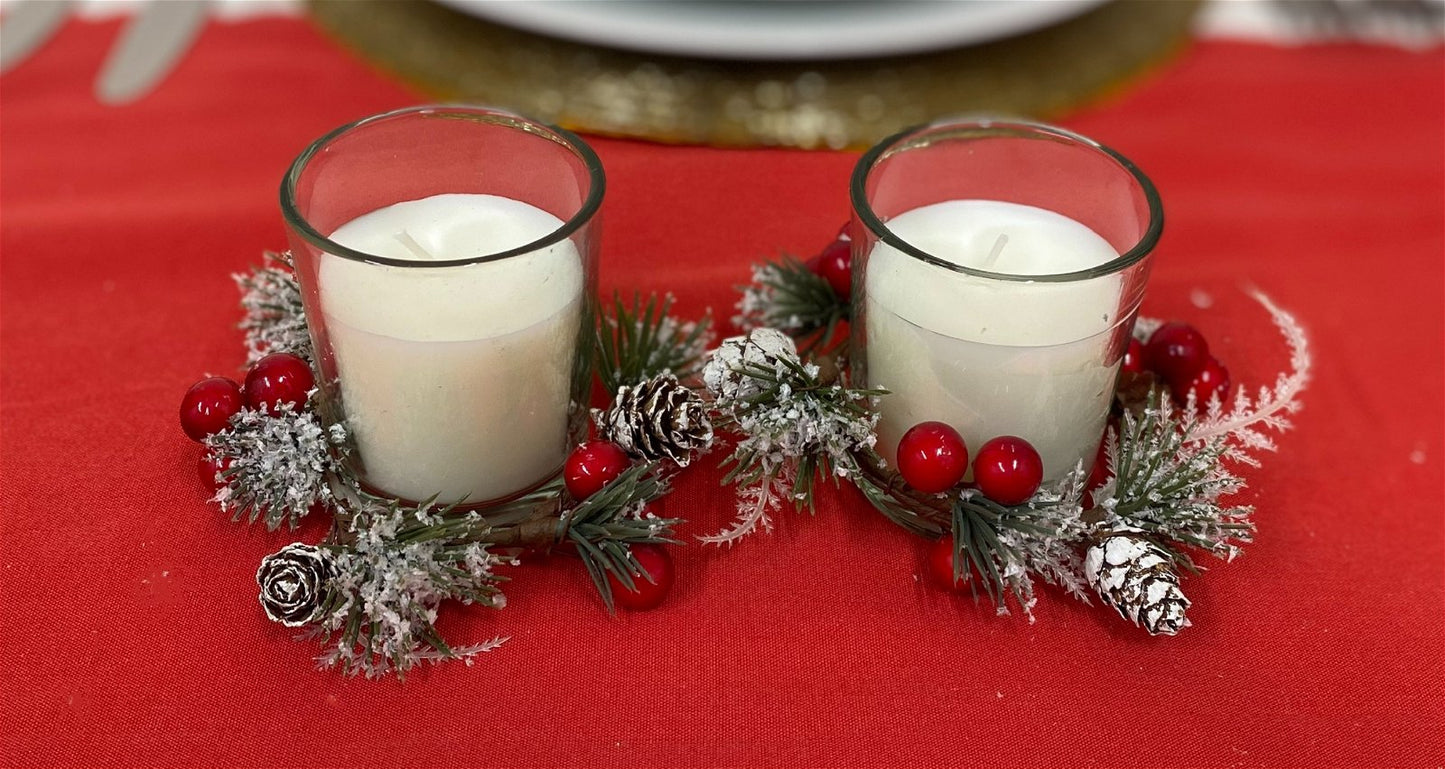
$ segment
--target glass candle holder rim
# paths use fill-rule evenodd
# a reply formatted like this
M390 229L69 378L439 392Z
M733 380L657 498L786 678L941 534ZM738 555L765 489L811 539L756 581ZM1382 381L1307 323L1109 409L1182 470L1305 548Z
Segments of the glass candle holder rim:
M854 210L864 224L881 240L902 253L926 263L955 272L999 281L1060 283L1087 280L1117 273L1142 260L1154 249L1162 233L1164 218L1161 199L1152 181L1136 166L1120 153L1088 137L1050 124L1026 120L969 118L965 119L945 119L926 124L914 125L885 138L866 151L855 166L850 182L850 200ZM1011 131L1016 135L1029 138L1079 144L1103 154L1123 168L1143 190L1149 210L1149 225L1137 243L1117 258L1091 268L1065 273L1041 274L1020 274L993 272L965 266L940 258L918 248L892 232L868 203L866 183L870 173L879 160L905 147L905 141L926 131L941 128L970 129L1003 135Z
M593 218L601 206L606 186L604 169L595 151L578 136L557 126L541 122L513 112L483 106L459 104L434 104L408 107L371 115L341 126L316 139L293 160L282 180L280 188L280 205L284 220L300 237L321 251L355 261L395 267L423 269L455 267L497 261L538 251L566 238ZM438 260L413 260L382 256L359 251L335 242L312 226L296 205L295 189L303 170L313 157L333 141L355 130L384 121L415 115L472 119L487 117L561 144L581 158L589 176L589 189L581 207L558 228L539 239L504 251L460 259Z

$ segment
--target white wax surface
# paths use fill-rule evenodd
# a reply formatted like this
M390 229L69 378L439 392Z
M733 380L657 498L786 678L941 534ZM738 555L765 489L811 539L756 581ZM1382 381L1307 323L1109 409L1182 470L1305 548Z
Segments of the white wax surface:
M1117 365L1104 365L1110 329L1118 323L1120 279L1116 276L1064 283L1005 281L962 274L923 262L879 241L869 256L865 286L868 384L893 391L880 403L879 450L892 462L902 433L921 421L944 420L959 430L972 453L993 436L1019 435L1032 443L1043 458L1046 479L1064 475L1080 459L1091 460L1107 414ZM952 200L912 209L886 222L892 232L931 255L958 265L1017 275L1059 274L1091 268L1115 259L1119 253L1089 227L1060 214L1030 206L986 200Z
M443 501L496 499L526 488L561 466L566 454L571 370L579 327L584 279L579 253L568 239L540 250L496 261L458 267L424 268L382 266L324 254L319 273L321 305L335 358L343 406L368 482L386 492L417 501L439 493ZM492 195L444 194L387 206L346 223L329 236L337 243L364 253L413 261L462 259L513 249L544 237L564 224L557 217L520 201Z

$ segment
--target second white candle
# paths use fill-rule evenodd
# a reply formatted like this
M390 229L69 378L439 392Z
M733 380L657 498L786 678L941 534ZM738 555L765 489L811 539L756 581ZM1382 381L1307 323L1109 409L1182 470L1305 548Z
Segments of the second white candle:
M1116 275L1069 282L1007 281L965 274L923 262L880 241L870 253L866 273L867 384L892 391L880 404L879 449L886 460L895 463L898 440L907 429L922 421L939 420L958 428L972 452L996 435L1019 435L1034 445L1043 460L1046 478L1060 477L1080 460L1091 461L1108 412L1118 362L1106 363L1108 342L1116 324L1121 283ZM1014 275L1062 274L1092 268L1116 259L1119 253L1089 227L1060 214L1031 206L987 200L954 200L923 206L892 217L886 225L899 238L930 255L961 266Z

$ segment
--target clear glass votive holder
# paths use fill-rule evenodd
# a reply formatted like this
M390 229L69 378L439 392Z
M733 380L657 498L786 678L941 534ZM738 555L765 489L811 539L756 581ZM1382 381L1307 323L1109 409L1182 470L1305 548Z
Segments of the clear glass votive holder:
M944 121L907 130L882 141L860 158L851 180L854 313L852 328L853 365L857 382L891 391L880 400L879 453L893 467L901 435L918 422L942 421L958 429L972 453L993 436L1014 435L1026 439L1040 452L1047 480L1061 477L1081 462L1090 467L1108 416L1119 367L1147 281L1152 253L1163 228L1162 205L1152 182L1126 158L1095 141L1060 128L1031 122L973 119Z
M280 198L319 368L321 414L328 422L346 424L353 443L348 462L364 485L400 499L480 504L512 498L545 482L560 469L571 446L586 436L586 400L590 384L590 342L605 178L597 155L572 133L513 114L483 107L425 105L372 116L337 129L313 142L292 164L281 185Z

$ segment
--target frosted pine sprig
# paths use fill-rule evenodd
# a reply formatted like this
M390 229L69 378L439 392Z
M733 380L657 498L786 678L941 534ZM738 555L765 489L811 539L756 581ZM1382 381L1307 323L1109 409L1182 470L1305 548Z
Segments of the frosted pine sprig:
M733 318L734 325L745 332L757 329L773 328L798 338L809 337L805 349L830 349L842 322L850 319L851 303L836 294L826 280L794 257L784 254L777 260L753 265L750 284L741 287L742 294L736 306L739 312Z
M247 360L248 365L273 352L288 352L314 362L311 342L305 316L301 290L292 266L291 255L265 252L263 265L255 268L249 273L238 273L231 276L242 293L241 305L246 315L238 326L246 332Z
M1016 551L1027 572L1063 589L1076 599L1089 603L1087 584L1083 578L1082 561L1077 544L1089 529L1083 518L1082 497L1088 476L1081 464L1070 473L1060 480L1044 486L1026 503L1010 508L1000 515L998 535L1000 542Z
M976 599L981 589L1002 616L1009 613L1009 597L1014 599L1031 622L1034 618L1032 610L1036 602L1033 579L1037 578L1059 587L1087 604L1089 600L1078 544L1089 529L1082 519L1081 499L1087 476L1081 465L1063 478L1040 488L1030 500L1010 507L993 501L974 489L963 489L952 496L950 529L954 538L955 578L966 580Z
M670 294L660 297L651 294L645 301L635 294L629 304L618 295L614 295L610 315L605 314L599 317L594 341L598 359L598 375L607 392L616 394L622 386L635 385L663 374L670 374L684 381L698 373L712 338L710 315L694 322L680 322L669 314L674 298Z
M1096 531L1126 526L1136 527L1162 540L1202 549L1226 560L1232 560L1253 537L1252 507L1222 501L1246 486L1224 461L1230 451L1224 435L1202 440L1195 435L1192 421L1173 410L1164 391L1151 391L1146 409L1138 417L1126 411L1122 417L1121 434L1107 436L1106 455L1112 475L1094 495L1099 500Z
M647 504L670 492L670 483L658 462L633 465L611 482L564 514L558 525L565 539L574 545L608 611L614 611L614 599L609 574L627 587L633 586L633 576L644 571L632 552L632 545L676 543L672 530L682 519L662 518L648 511Z
M873 407L880 390L857 390L822 379L817 365L802 363L790 338L777 329L763 328L724 341L704 368L703 379L712 395L720 424L741 436L723 466L729 469L723 483L737 485L737 520L725 530L701 538L705 543L730 545L760 528L771 530L773 514L787 503L797 510L814 508L814 485L818 476L851 479L861 472L854 455L872 448L878 415Z
M261 410L243 409L232 417L229 428L204 439L208 450L220 460L222 485L213 498L235 521L245 517L249 524L261 518L269 530L275 530L285 523L294 529L302 518L316 505L329 505L334 500L329 482L330 477L342 471L341 456L346 452L347 432L340 424L324 427L311 410L297 411L291 403L283 403L274 414Z
M489 552L487 544L473 540L488 530L487 522L475 513L455 515L450 507L440 509L430 502L412 507L350 489L343 492L351 518L344 535L345 545L330 544L335 571L328 600L308 637L321 639L329 647L318 659L318 666L374 678L394 673L401 677L423 661L470 660L476 655L494 649L506 640L500 637L475 645L452 647L436 631L437 608L444 599L502 609L506 599L499 586L506 579L494 573L494 566L515 562Z

